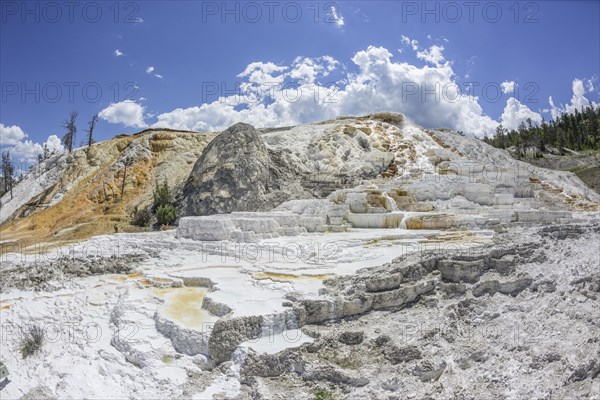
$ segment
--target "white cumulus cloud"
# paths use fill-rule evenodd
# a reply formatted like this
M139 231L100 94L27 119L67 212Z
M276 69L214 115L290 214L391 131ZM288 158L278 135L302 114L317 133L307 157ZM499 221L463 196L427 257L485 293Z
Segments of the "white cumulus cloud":
M144 119L144 114L145 108L136 102L131 100L126 100L121 102L111 104L99 113L99 117L111 123L116 124L120 123L128 127L143 128L148 127Z
M281 83L284 78L280 75L276 75L288 69L286 66L278 66L271 62L253 62L246 67L244 71L236 76L242 78L247 78L248 83L255 84L266 84Z
M338 27L343 27L345 24L344 18L339 12L339 11L336 6L331 6L329 15Z
M592 92L594 89L593 79L591 78L587 80L586 84L587 90L588 92Z
M297 80L301 83L314 83L317 78L328 76L339 64L339 62L330 56L324 56L313 59L308 57L297 57L294 61L291 67L291 71L288 74L290 78Z
M50 154L58 154L64 152L64 147L59 137L55 135L52 135L42 144L34 142L31 140L24 140L15 142L11 147L5 148L10 152L12 160L16 163L15 168L20 172L26 173L28 165L34 165L37 161L37 156L44 153L43 147L46 145Z
M150 74L156 69L152 66L150 66L146 68L146 73Z
M502 91L505 94L512 93L514 92L516 83L513 81L505 81L501 83Z
M600 106L598 103L589 100L585 97L586 89L582 80L578 79L574 79L572 83L572 89L573 95L569 104L558 106L554 103L552 96L549 97L549 103L551 107L551 114L553 119L559 118L562 113L567 113L571 114L575 113L575 110L581 111L585 108L591 106L596 107Z
M521 122L526 122L529 118L535 126L542 123L542 116L538 113L531 110L528 106L523 104L513 97L508 99L508 100L501 117L502 126L510 130L517 129Z
M37 155L43 153L43 148L39 143L35 143L30 140L24 140L26 141L16 143L10 150L13 160L15 160L22 163L33 164L37 161Z
M401 35L401 43L407 46L410 46L413 50L414 51L418 51L418 41L416 40L412 40L408 37L404 35Z
M290 125L327 119L340 115L360 115L380 111L392 111L404 113L416 123L429 127L448 127L478 136L492 134L498 123L484 114L477 98L462 92L454 79L455 74L450 63L431 65L420 67L393 60L390 52L382 47L369 46L366 50L358 51L352 59L354 65L351 72L346 72L338 61L330 57L310 58L297 58L288 66L265 62L251 63L238 77L245 79L241 84L245 96L233 95L223 96L211 102L192 107L159 114L154 127L207 131L219 131L241 120L260 127ZM334 88L321 82L321 78L335 71L345 73ZM283 84L291 81L298 85L292 90L254 90L258 86ZM407 38L409 44L413 43Z
M48 149L50 154L55 153L55 154L62 153L65 149L62 143L62 140L56 135L50 135L46 141L45 144L46 145Z
M118 49L116 49L114 53L116 57L124 56L125 54Z
M20 127L15 125L11 126L6 126L0 122L0 146L7 146L14 145L27 137L27 135Z
M427 49L421 51L417 51L416 56L420 59L436 66L440 66L445 60L445 59L442 53L445 47L441 46L434 45Z

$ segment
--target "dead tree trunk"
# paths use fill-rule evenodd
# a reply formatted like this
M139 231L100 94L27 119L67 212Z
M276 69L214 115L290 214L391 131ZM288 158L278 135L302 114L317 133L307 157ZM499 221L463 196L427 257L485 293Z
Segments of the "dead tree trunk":
M121 199L123 199L123 197L125 186L125 181L127 172L127 168L128 164L126 163L125 163L123 176L121 190Z

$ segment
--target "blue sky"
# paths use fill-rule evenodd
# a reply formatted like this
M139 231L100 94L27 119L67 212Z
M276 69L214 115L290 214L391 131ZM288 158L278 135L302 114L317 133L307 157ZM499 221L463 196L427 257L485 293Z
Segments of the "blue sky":
M599 102L600 40L600 1L489 2L483 1L470 9L461 2L311 2L195 2L191 1L83 2L71 10L68 2L3 1L1 5L0 60L2 149L10 149L22 160L30 160L51 135L63 136L61 125L71 110L78 110L79 144L92 114L100 113L97 141L157 126L198 130L218 130L239 121L265 126L310 122L341 114L363 114L382 110L403 112L414 121L430 127L446 126L478 136L491 132L499 122L512 127L525 118L537 121L559 112ZM235 83L245 85L235 97ZM56 136L47 143L59 149ZM423 89L437 91L439 96L428 94Z

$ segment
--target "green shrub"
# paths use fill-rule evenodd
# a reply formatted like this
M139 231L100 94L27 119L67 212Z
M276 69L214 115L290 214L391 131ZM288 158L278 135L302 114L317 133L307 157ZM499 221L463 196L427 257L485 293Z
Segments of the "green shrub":
M314 391L314 400L334 400L334 396L331 392L324 389L319 388Z
M177 212L174 206L169 204L165 205L160 205L156 210L156 214L157 222L161 225L172 225L177 218Z
M156 183L156 187L154 191L154 203L153 207L157 211L159 206L163 206L172 205L174 201L173 195L170 193L166 178L161 186Z
M32 325L28 331L24 332L23 338L20 347L21 354L23 359L34 354L40 350L44 343L44 333L43 328L37 325Z
M136 206L132 215L131 224L136 226L143 227L148 227L150 224L152 216L148 209L146 208L138 209L138 207Z

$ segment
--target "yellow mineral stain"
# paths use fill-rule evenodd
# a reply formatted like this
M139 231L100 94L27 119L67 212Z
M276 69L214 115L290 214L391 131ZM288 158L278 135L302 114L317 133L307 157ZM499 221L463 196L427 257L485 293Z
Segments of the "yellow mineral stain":
M133 274L128 274L127 277L131 279L134 279L142 277L142 273L131 273Z
M167 355L163 355L161 359L163 363L167 364L171 364L175 360L174 357Z
M152 288L151 289L151 294L156 297L160 298L164 298L166 295L176 289L172 288L160 288L154 287Z
M409 229L422 229L423 227L423 221L419 219L415 218L411 219L409 219L406 223L406 228Z
M193 329L202 329L204 324L209 316L209 312L202 308L203 297L206 293L206 288L194 287L184 287L182 288L172 288L162 289L154 288L153 293L163 298L165 302L162 307L163 315L186 328Z
M13 306L9 304L8 305L4 305L0 306L0 310L7 310L11 308Z
M395 241L400 240L403 238L399 236L384 236L377 238L368 240L365 244L366 245L375 245L385 241Z
M477 236L469 232L453 232L449 233L437 234L427 236L427 239L419 242L426 243L442 243L446 242L459 243L466 243L475 241L477 238Z
M173 281L171 279L161 278L152 278L152 281L159 283L169 283Z

